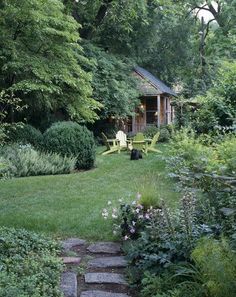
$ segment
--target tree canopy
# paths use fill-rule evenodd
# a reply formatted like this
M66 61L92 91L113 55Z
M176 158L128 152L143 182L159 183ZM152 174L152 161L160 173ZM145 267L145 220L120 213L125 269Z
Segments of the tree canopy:
M92 98L91 75L83 70L82 66L88 63L79 44L80 39L78 31L80 26L73 18L65 13L63 4L58 0L49 1L39 0L24 0L20 1L14 0L3 0L0 9L0 32L1 36L0 47L0 88L5 90L8 94L15 94L25 102L31 108L27 109L33 114L38 111L63 109L68 116L75 119L91 121L96 118L96 110L100 105Z

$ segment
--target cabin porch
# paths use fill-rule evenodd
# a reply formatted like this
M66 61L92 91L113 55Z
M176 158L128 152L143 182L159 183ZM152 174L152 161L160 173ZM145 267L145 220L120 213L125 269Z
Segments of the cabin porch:
M143 96L141 99L141 103L136 110L135 115L128 120L126 132L134 133L141 132L148 126L154 126L159 127L162 125L166 125L172 123L174 119L174 107L170 103L170 97L166 96L162 94L163 95Z

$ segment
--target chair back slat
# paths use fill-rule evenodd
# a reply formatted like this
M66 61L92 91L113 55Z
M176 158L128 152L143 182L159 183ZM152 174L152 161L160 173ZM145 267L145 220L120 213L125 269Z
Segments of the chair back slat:
M126 147L127 136L126 135L123 131L119 130L121 131L118 131L116 135L116 140L117 138L120 142L120 146L122 147Z

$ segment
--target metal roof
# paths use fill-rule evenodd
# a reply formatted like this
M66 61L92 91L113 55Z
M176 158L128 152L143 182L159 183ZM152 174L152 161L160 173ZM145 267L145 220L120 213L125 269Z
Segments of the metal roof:
M153 86L159 91L162 93L171 94L169 95L177 96L177 94L172 90L164 83L149 72L141 67L138 66L134 68L135 72L139 74L139 75L145 79Z

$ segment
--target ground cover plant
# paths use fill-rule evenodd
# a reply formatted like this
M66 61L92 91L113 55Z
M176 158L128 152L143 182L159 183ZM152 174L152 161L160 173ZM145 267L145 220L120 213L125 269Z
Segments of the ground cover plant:
M1 264L0 273L0 297L10 297L14 296L23 297L63 297L59 289L60 276L62 271L62 264L58 257L60 249L59 245L53 240L38 234L21 229L6 228L0 227L0 260Z
M123 197L127 202L132 201L138 190L142 190L139 185L149 179L155 179L158 186L157 200L159 196L170 203L170 205L175 206L179 198L179 194L176 190L175 183L168 178L164 162L161 157L167 153L170 147L160 144L158 148L162 150L162 154L151 154L136 162L130 160L130 155L124 152L107 156L97 155L96 167L92 170L68 175L30 177L25 178L4 180L0 181L0 225L22 227L37 231L43 231L50 234L57 234L64 237L72 235L95 240L102 240L114 238L111 228L111 222L104 221L101 215L101 210L107 205L107 201L110 200L118 206L119 204L118 200ZM101 152L105 149L101 147Z

